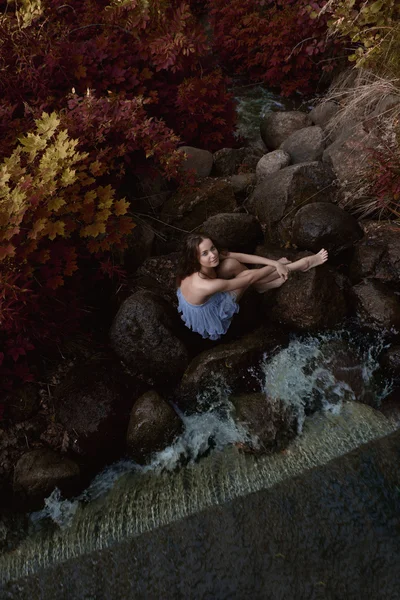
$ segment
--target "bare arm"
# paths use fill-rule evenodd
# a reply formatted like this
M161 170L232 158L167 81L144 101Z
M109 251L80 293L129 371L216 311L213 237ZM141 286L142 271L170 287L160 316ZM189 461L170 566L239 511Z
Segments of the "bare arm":
M224 258L231 258L235 259L239 262L245 264L254 264L270 266L276 267L277 261L259 256L233 252L224 252L223 255Z
M216 279L202 281L202 288L205 293L211 295L217 292L224 291L233 291L233 290L245 288L261 279L271 273L269 266L268 264L267 266L259 269L246 271L233 279L227 280L218 278Z

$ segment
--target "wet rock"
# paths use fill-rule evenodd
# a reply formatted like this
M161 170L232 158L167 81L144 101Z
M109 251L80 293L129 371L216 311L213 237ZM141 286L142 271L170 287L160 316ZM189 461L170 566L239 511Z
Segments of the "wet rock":
M256 182L256 177L254 173L240 173L227 178L232 187L236 200L240 203L244 201L249 195L253 189Z
M266 146L271 150L278 149L284 140L290 136L296 130L309 126L311 123L309 116L307 114L297 111L273 112L271 111L265 115L260 124L260 131L262 139Z
M350 266L350 276L353 282L357 282L365 278L373 278L385 283L400 284L400 228L391 221L367 221L363 226L365 234L364 238L356 245L352 262Z
M323 130L317 126L312 126L298 130L293 133L281 144L280 148L288 153L293 164L297 164L302 163L316 161L321 159L325 145Z
M380 360L382 367L389 372L391 376L396 378L396 380L400 381L400 345L392 345L389 349L385 350Z
M211 216L223 212L233 212L237 205L233 189L229 181L222 179L210 178L200 182L198 186L189 190L180 191L169 199L164 205L161 214L160 219L186 231L192 231L198 227Z
M320 391L315 396L313 410L320 410L327 401L332 404L342 401L354 401L372 404L375 398L369 382L364 380L364 364L356 349L346 342L339 339L329 339L321 342L319 353L307 368L313 373L317 373L315 388Z
M294 410L280 399L271 398L264 393L254 393L232 396L230 399L235 408L235 419L240 423L244 425L250 435L257 437L256 449L262 452L274 450L280 450L286 447L290 441L297 435L297 419Z
M194 358L185 372L176 395L179 405L186 410L203 410L215 402L219 403L222 390L228 388L235 393L237 392L260 391L260 375L258 369L265 352L271 353L280 345L287 341L286 335L276 329L260 328L260 329L234 342L219 345L198 355Z
M189 146L180 146L177 151L185 153L186 157L182 167L185 171L194 170L197 176L202 178L210 176L213 164L213 156L211 152L201 149Z
M188 354L186 348L174 333L175 325L180 321L177 313L170 304L160 297L149 291L144 290L136 292L124 301L118 312L111 327L110 336L112 347L121 360L127 365L133 374L139 374L147 378L151 382L167 385L176 382L183 373L188 363Z
M171 406L155 391L151 390L139 398L135 403L131 413L127 434L127 447L129 455L138 463L143 464L147 462L151 457L153 453L163 450L164 448L173 443L174 439L183 431L183 423Z
M125 432L130 410L134 401L144 390L144 384L126 378L119 365L116 361L109 358L103 360L93 359L74 367L65 379L55 390L54 399L57 421L62 424L67 433L64 443L66 449L101 464L105 461L111 461L119 455L123 448L121 440Z
M349 133L340 135L333 143L326 148L323 154L323 161L331 167L335 173L344 191L349 207L357 201L358 196L356 192L360 186L360 170L367 165L370 159L370 152L377 144L378 141L374 133L364 131L362 124L357 124L356 128L351 129Z
M335 273L326 265L323 265L304 273L294 272L290 276L287 282L280 288L264 295L266 312L271 311L272 318L289 327L300 330L318 330L331 327L340 322L347 315L347 305L345 291Z
M256 167L256 171L257 183L260 183L262 180L290 164L290 155L282 149L278 149L271 152L262 156L258 162Z
M313 162L287 167L264 179L261 183L257 185L247 204L249 211L256 215L262 224L266 224L266 237L270 243L285 244L291 240L292 234L292 224L296 213L299 209L307 204L315 202L333 202L336 197L336 191L334 185L335 176L330 168L318 162Z
M396 424L397 429L400 428L400 387L395 387L390 393L389 395L384 398L380 407L380 410L384 415L387 418L392 422Z
M293 234L292 241L297 247L310 250L316 252L323 248L327 249L333 256L353 246L363 235L363 231L354 217L337 206L333 204L324 202L317 202L305 206L299 209L294 218L293 225Z
M260 224L254 216L246 214L234 213L222 213L209 218L203 225L202 229L209 234L211 238L219 249L228 249L239 252L252 253L257 245L263 237L263 235Z
M352 288L354 294L357 311L360 317L368 326L378 329L384 328L389 330L393 327L400 328L400 304L398 296L388 287L380 282L375 280L367 280L358 284Z
M127 239L127 249L124 251L123 260L124 269L129 273L135 272L140 265L151 255L152 248L155 236L154 232L148 225L137 225Z
M17 423L29 419L39 411L40 405L40 398L37 384L26 384L8 393L2 398L1 403L4 403L5 409L5 418L9 419L12 423Z
M254 172L258 161L263 152L263 151L257 148L248 148L244 147L239 149L227 148L223 148L214 153L213 158L213 173L217 176L228 176L236 174L242 171L246 172L250 171Z
M80 470L77 464L71 460L47 448L40 448L28 452L22 456L16 464L14 476L14 491L22 500L27 502L31 507L40 505L44 498L46 497L57 487L61 490L63 494L69 494L74 491L79 480Z
M320 126L323 130L327 126L330 120L335 117L339 109L339 105L334 102L330 101L326 101L321 103L311 110L309 116L314 125Z

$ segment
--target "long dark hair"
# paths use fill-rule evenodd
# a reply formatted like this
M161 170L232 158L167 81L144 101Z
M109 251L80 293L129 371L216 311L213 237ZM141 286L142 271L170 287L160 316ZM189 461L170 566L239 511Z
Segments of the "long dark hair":
M198 271L200 271L201 267L198 256L198 248L201 242L206 239L210 239L209 235L203 232L199 233L189 234L183 241L181 248L180 256L177 273L177 285L178 287L184 278Z

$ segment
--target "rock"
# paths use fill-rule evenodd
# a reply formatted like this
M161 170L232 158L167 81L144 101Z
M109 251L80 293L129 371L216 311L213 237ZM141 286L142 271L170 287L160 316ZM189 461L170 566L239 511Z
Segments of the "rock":
M265 393L254 393L232 396L230 399L235 408L235 420L244 425L250 434L257 437L258 445L255 447L262 452L273 450L280 450L286 447L290 441L297 435L297 419L293 408L283 402L282 400L268 397Z
M75 488L79 479L80 471L78 465L71 460L66 458L50 449L44 448L39 448L25 453L18 461L15 468L14 479L14 492L23 500L28 502L30 507L38 506L57 486L64 495L71 493Z
M256 182L256 177L254 173L241 173L236 175L232 175L228 180L232 187L236 200L240 203L244 201L249 195L253 189Z
M289 136L281 145L280 148L288 153L293 164L297 164L302 163L316 161L321 159L325 145L323 130L317 126L310 126L296 131Z
M372 119L376 119L383 115L387 117L388 113L394 109L398 109L400 103L398 94L388 94L388 95L381 97L377 103L374 110L371 115Z
M217 176L228 176L236 174L241 171L248 172L254 172L258 161L263 152L261 149L255 148L248 148L244 147L239 149L227 148L223 148L214 153L213 158L213 174Z
M39 411L40 405L40 398L37 385L28 383L8 393L2 398L0 404L5 404L5 417L13 423L17 423L29 419Z
M363 128L362 124L358 124L356 128L351 130L348 134L342 135L334 142L326 148L323 154L323 162L331 166L337 177L345 194L346 202L350 207L355 205L358 198L358 189L360 186L360 170L367 165L370 159L370 150L377 146L378 141L376 137L373 133L367 133Z
M380 360L382 367L389 372L391 376L395 378L398 382L400 379L400 345L392 345L389 349L385 350Z
M380 281L384 283L391 283L396 285L400 283L400 227L392 221L368 221L363 224L365 234L363 239L356 245L354 255L350 267L350 276L352 281L356 283L365 278L372 278Z
M318 355L313 358L310 365L305 368L316 374L315 386L316 390L314 410L320 410L328 402L332 404L342 401L354 401L368 403L375 401L375 395L372 390L370 382L364 380L364 372L365 368L362 359L359 355L357 349L345 341L338 339L330 339L321 341Z
M186 158L182 166L185 171L194 170L197 176L201 178L208 177L211 173L213 162L213 156L211 152L201 149L189 146L181 146L177 150L186 154Z
M186 348L174 333L175 324L180 322L178 315L166 301L152 292L144 290L135 292L122 304L115 318L110 331L110 336L112 347L121 360L127 365L133 374L139 374L147 378L152 382L164 385L175 383L184 372L188 363L188 354Z
M290 164L290 157L288 153L281 149L278 149L262 156L258 162L256 167L256 171L257 183L260 183L263 179L285 167Z
M228 386L233 393L250 392L259 391L261 374L257 368L266 352L272 352L278 345L287 341L286 335L276 329L261 328L256 331L233 342L219 345L198 355L193 359L185 373L176 394L177 403L185 410L203 410L215 402L220 402L221 396Z
M376 280L367 280L353 287L357 311L364 323L372 328L379 329L383 329L400 328L400 303L398 297L390 288Z
M311 123L309 116L305 113L297 111L274 112L270 111L265 115L260 124L260 131L262 139L265 144L271 151L279 148L284 140L290 136L296 130L309 126Z
M298 211L295 216L293 222L293 232L292 241L297 247L317 252L322 248L327 249L332 256L337 254L353 246L363 235L363 231L354 217L337 206L333 204L324 202L317 202L305 206Z
M253 253L257 244L263 237L263 235L260 224L254 216L246 214L234 213L221 213L211 217L203 224L202 230L206 232L214 242L219 249L228 249L238 252Z
M347 314L347 305L345 293L340 281L327 265L323 265L304 273L298 272L292 273L287 282L273 293L264 294L265 310L271 313L273 319L291 328L309 331L332 327L341 321Z
M129 455L138 463L143 464L147 462L151 457L153 453L160 451L172 443L177 436L183 431L183 423L171 406L155 391L151 390L139 398L135 403L131 413L127 434L127 447Z
M176 288L176 278L180 253L176 252L166 255L156 256L148 258L138 270L136 274L140 278L139 283L145 282L145 287L156 290L166 299L177 307Z
M382 404L379 409L383 414L386 417L393 423L395 424L397 429L400 428L400 387L395 387L390 393L390 394L383 399Z
M140 265L150 256L155 236L154 232L148 225L136 225L132 232L128 237L126 250L124 251L123 260L124 269L130 274L135 272Z
M154 169L151 173L141 173L140 176L132 174L128 174L125 179L122 191L128 198L137 212L153 215L155 211L159 209L171 194L171 184L166 178L162 177L158 171Z
M99 464L113 460L119 456L123 449L122 440L133 402L144 390L144 384L128 380L115 360L107 357L103 360L99 359L93 359L77 365L72 370L61 384L55 388L54 401L57 421L62 424L67 432L68 437L65 442L67 448L75 453Z
M173 196L165 203L161 212L160 219L186 231L192 231L198 227L211 216L223 212L233 212L237 205L234 193L232 187L228 181L221 179L211 178L203 180L196 188L187 190L182 190Z
M314 125L320 126L323 130L327 126L330 120L335 117L340 108L340 106L334 102L330 101L326 101L321 103L311 110L309 116Z
M334 186L335 176L330 168L318 162L312 162L299 165L289 166L266 178L256 187L247 204L249 211L256 215L262 224L266 224L266 237L271 243L284 244L291 241L292 233L292 223L296 213L301 207L313 202L333 202L337 194Z

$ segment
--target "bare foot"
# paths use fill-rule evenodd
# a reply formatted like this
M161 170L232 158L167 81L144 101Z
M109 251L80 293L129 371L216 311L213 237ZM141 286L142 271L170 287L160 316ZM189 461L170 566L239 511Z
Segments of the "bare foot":
M279 261L276 261L282 264L289 264L293 261L288 260L286 257L283 257L277 260Z
M306 271L317 266L321 265L327 261L328 259L328 253L325 249L321 249L318 253L312 256L308 257L307 256L308 264L307 269L303 269Z

